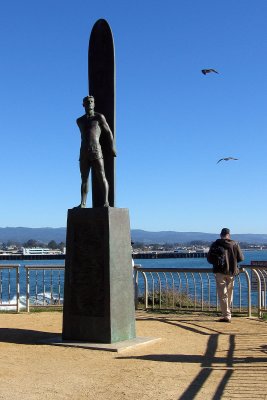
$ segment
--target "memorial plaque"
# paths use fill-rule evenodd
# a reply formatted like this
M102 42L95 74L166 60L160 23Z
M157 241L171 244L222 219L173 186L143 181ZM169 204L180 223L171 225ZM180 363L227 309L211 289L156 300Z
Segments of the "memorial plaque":
M73 256L74 260L73 264L74 268L71 269L71 278L73 285L73 298L71 306L73 315L104 316L104 295L103 291L104 283L104 267L104 251L102 239L104 235L102 224L93 221L91 225L84 226L80 224L74 227Z

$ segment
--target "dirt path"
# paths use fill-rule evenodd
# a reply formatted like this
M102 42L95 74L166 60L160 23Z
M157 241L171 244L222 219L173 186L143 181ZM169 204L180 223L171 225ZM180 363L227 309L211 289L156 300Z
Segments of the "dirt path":
M235 318L231 324L219 324L213 317L201 315L161 315L137 313L137 336L162 337L161 341L155 344L118 354L109 352L84 349L36 344L40 339L46 339L61 333L62 315L59 311L27 314L0 314L0 399L9 400L43 400L48 399L80 400L125 399L129 400L200 399L233 399L238 398L267 399L266 383L267 379L267 324L254 319Z

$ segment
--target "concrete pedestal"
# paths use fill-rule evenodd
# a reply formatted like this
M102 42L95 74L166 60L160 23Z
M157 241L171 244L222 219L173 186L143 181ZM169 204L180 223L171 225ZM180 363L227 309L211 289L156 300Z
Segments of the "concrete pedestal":
M131 260L131 242L128 209L108 208L72 209L68 211L66 254L66 262L63 315L63 326L62 339L102 343L114 343L135 338L135 321L133 275Z

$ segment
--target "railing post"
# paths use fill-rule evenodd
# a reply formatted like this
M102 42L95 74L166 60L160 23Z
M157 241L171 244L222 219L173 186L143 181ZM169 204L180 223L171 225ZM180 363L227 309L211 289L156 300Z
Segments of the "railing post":
M201 309L203 312L204 308L204 297L203 284L203 280L201 275L200 273L198 274L200 279L201 285Z
M19 271L20 266L19 264L16 268L16 283L17 299L16 305L17 307L17 313L21 312L20 311L20 269Z
M242 267L241 272L244 272L246 277L247 283L247 295L248 311L248 316L250 319L251 315L251 281L248 273L246 269Z
M255 273L256 277L257 277L258 285L258 317L260 318L262 317L261 306L261 281L258 271L254 268L252 268L252 272Z
M146 275L144 271L141 271L142 275L144 279L144 291L145 289L144 295L145 309L148 309L148 284Z
M134 298L135 306L135 310L137 310L138 306L138 269L137 271L136 266L134 266L134 277L133 281L134 287Z
M26 312L29 312L30 310L30 282L29 271L28 267L25 266L26 272Z

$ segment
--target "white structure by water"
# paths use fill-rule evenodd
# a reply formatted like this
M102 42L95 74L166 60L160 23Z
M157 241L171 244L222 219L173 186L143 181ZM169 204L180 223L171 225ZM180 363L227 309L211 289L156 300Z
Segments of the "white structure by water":
M62 254L62 252L60 250L56 249L57 250L52 250L48 248L36 247L30 248L26 248L22 247L23 253L23 255L51 255Z

